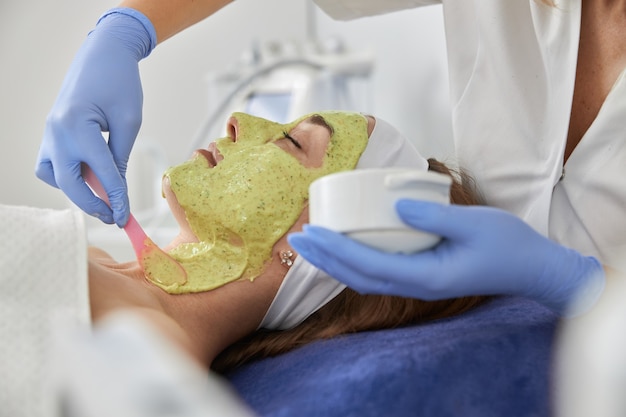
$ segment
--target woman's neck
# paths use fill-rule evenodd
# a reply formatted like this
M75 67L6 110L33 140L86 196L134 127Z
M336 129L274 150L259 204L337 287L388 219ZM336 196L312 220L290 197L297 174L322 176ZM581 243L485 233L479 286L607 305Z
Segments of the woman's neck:
M281 280L269 278L273 269L269 268L268 273L252 282L247 280L231 282L227 285L208 292L174 295L168 294L145 279L141 269L135 262L119 264L104 252L94 248L89 249L89 274L91 311L94 324L109 313L123 309L130 310L146 318L167 337L189 354L205 367L209 367L213 359L226 347L255 330L267 310Z

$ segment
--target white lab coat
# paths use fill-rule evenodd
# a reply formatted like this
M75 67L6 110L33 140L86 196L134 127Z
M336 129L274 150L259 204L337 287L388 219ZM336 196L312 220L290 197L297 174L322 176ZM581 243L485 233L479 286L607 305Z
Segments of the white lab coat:
M455 147L459 162L477 179L489 204L506 209L522 217L537 230L564 245L576 249L584 254L596 256L604 263L623 270L626 251L626 84L622 72L594 122L563 166L563 155L567 136L574 85L580 25L581 0L560 0L555 9L533 0L445 0L441 2L424 0L316 0L317 4L334 18L349 19L442 2L446 31Z

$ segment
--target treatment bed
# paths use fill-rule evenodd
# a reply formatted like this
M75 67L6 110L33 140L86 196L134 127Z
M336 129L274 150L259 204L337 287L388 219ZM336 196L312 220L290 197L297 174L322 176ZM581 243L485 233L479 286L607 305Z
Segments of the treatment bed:
M247 403L261 416L284 417L383 416L489 417L550 416L551 389L550 380L551 362L558 319L555 314L535 302L513 297L498 297L472 311L460 316L409 327L348 335L314 343L280 356L255 362L230 373L227 377Z
M131 413L134 409L167 401L187 409L192 406L206 411L196 414L172 414L168 415L250 416L248 406L256 415L269 417L398 416L529 417L549 415L551 400L551 366L558 319L553 313L533 301L512 297L497 297L462 315L415 326L347 335L306 345L289 353L251 363L225 376L231 384L223 384L220 377L200 368L165 339L133 319L120 317L109 326L90 329L84 225L80 213L0 205L0 227L9 238L0 240L0 317L0 342L2 386L0 393L0 416L41 417L79 415L84 417L152 415ZM78 328L59 332L55 324L69 322ZM86 412L66 413L68 403ZM230 395L233 387L239 395Z

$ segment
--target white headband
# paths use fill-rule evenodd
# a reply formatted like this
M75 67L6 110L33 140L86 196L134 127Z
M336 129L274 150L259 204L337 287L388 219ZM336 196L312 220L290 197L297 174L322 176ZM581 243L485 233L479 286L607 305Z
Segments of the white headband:
M275 297L259 327L274 330L285 330L297 326L312 314L339 294L346 286L310 264L303 257L298 256L285 277ZM428 171L428 162L400 132L388 123L383 120L377 118L375 126L370 137L366 148L359 160L356 169L362 169L386 167L403 167Z

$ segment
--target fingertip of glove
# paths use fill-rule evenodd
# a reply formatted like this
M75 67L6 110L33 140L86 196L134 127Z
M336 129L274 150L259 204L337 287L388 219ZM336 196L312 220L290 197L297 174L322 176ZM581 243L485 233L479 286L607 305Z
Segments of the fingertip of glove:
M405 221L411 223L419 220L423 218L425 214L427 215L429 210L433 207L433 203L425 201L417 200L402 199L396 202L396 209L400 217Z
M115 223L119 228L123 228L127 223L129 219L129 213L126 211L121 212L117 211L119 212L114 212L111 223Z
M302 233L294 233L287 236L287 240L290 245L300 253L301 249L306 250L307 246L307 240L306 236Z
M112 215L108 213L94 212L88 214L100 220L104 223L108 224L112 224L115 223Z
M400 199L396 202L396 209L409 210L422 209L434 207L438 207L442 204L437 202L432 201L411 199L404 198Z
M59 188L54 177L54 172L52 168L52 164L49 162L41 162L36 165L35 170L35 176L40 180L55 188Z
M288 236L287 238L289 243L296 251L296 252L310 263L314 265L319 267L320 263L321 256L315 248L311 243L309 239L305 233L296 233Z

